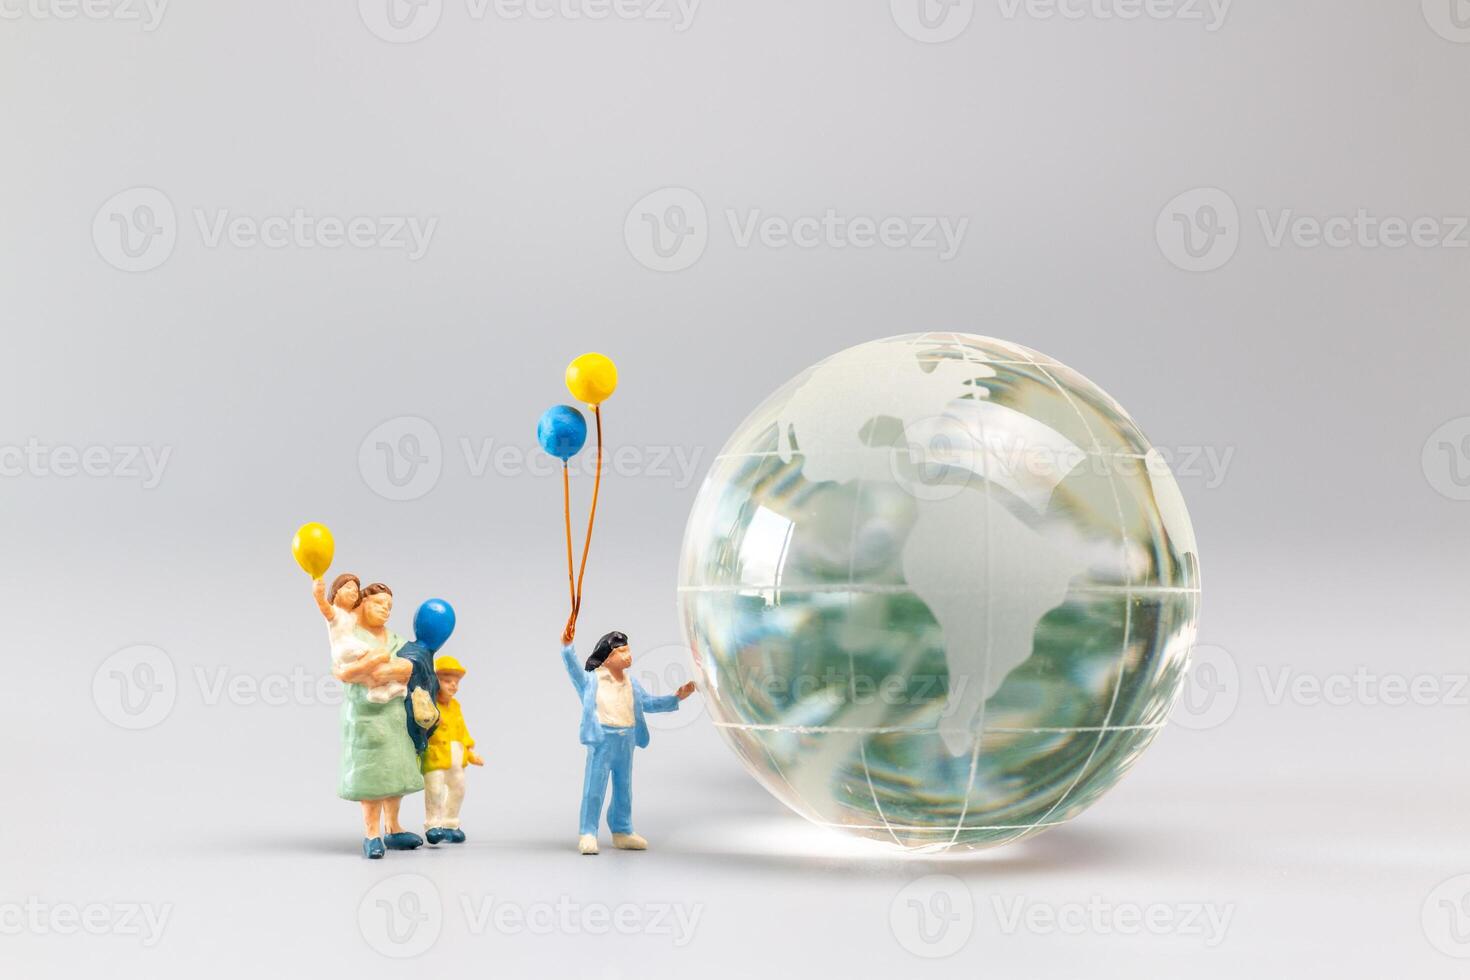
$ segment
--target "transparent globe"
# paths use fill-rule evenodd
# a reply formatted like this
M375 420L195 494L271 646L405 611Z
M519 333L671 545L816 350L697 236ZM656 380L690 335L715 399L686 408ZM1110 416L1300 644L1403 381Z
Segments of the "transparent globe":
M1115 401L1077 372L1020 345L972 335L933 333L888 338L847 349L802 372L759 406L724 445L696 499L684 538L679 585L681 615L714 723L749 771L778 799L813 822L916 850L993 846L1021 838L1074 817L1116 782L1166 722L1194 636L1200 592L1195 540L1183 498L1164 460Z

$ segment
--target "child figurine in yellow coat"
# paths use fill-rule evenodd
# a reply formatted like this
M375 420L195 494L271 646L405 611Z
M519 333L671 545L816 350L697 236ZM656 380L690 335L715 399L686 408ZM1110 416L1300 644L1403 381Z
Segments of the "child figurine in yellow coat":
M439 725L430 738L422 761L425 789L426 839L429 844L465 842L466 837L459 825L459 813L465 793L465 766L485 764L483 758L473 751L474 741L467 730L461 707L455 697L461 679L467 671L453 656L440 656L434 662L435 674L439 682L438 703L440 714Z

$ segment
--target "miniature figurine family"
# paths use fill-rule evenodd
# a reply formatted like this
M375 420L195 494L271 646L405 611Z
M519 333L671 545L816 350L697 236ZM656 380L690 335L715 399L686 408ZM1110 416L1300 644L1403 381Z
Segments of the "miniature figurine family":
M458 816L465 796L465 767L485 763L475 749L456 696L465 668L453 656L437 655L455 627L455 614L449 603L435 598L422 603L414 617L415 640L410 641L387 629L393 602L392 590L381 582L364 586L355 574L336 575L329 589L322 577L313 578L313 595L328 625L333 674L346 685L341 714L340 798L359 802L364 822L363 856L380 859L387 851L466 841ZM672 712L695 690L691 681L671 695L651 696L627 673L633 660L626 635L615 631L602 636L587 659L579 663L574 647L575 613L562 632L562 659L581 703L580 740L587 748L579 824L578 851L585 855L596 854L609 781L612 791L606 818L615 848L644 851L648 841L633 831L631 805L632 751L650 743L645 713ZM425 836L404 829L399 813L404 795L425 792Z
M312 580L315 599L328 624L334 675L347 686L341 714L341 769L339 796L361 804L364 828L363 854L381 859L387 851L466 841L458 816L465 794L465 766L482 765L455 696L466 670L454 657L437 655L455 628L455 612L448 602L433 598L420 605L413 619L415 639L409 642L386 628L394 600L387 584L365 585L352 573L337 575L328 589L323 578L335 555L334 537L326 526L312 521L299 527L292 542L292 555ZM613 630L600 638L585 661L579 662L573 643L602 479L604 403L618 387L617 368L607 356L589 352L574 359L564 373L569 393L593 412L596 437L594 480L580 567L574 570L568 461L584 448L587 422L578 409L561 404L544 412L537 425L537 439L545 451L563 463L562 488L570 613L561 636L563 661L581 704L580 739L587 752L579 817L578 851L585 856L598 853L598 831L611 782L611 802L605 815L615 848L644 851L648 841L633 831L631 807L632 752L650 743L645 714L676 711L696 686L689 681L671 695L651 696L627 673L633 662L627 635ZM425 791L425 837L404 829L399 815L403 796Z
M421 605L414 619L415 640L409 641L386 628L393 604L392 589L380 582L363 586L357 575L346 573L336 576L329 590L321 577L313 580L313 594L328 625L333 674L346 685L340 721L342 746L339 797L360 802L364 826L363 855L381 859L387 850L411 850L424 844L457 843L466 840L458 819L464 792L464 770L467 765L482 765L455 696L466 669L450 656L434 657L454 628L454 611L444 600L430 600ZM423 790L425 794L425 838L404 829L400 819L402 797Z

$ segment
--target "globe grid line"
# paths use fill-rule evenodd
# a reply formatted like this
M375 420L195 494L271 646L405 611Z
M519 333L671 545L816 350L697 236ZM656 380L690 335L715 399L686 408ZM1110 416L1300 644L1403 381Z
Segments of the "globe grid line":
M1131 642L1132 594L1132 576L1127 563L1127 545L1126 526L1115 476L1110 471L1107 476L1117 511L1119 529L1120 567L1127 578L1125 592L1129 601L1124 602L1123 640L1120 649L1120 658L1126 654ZM1068 787L1053 805L1033 824L1031 829L1016 836L1024 837L1037 828L1066 801L1086 773L1100 748L1106 732L1099 732L1093 748ZM1049 380L1077 416L1094 446L1100 446L1096 434L1070 395L1049 371L1036 362L1035 367ZM1115 709L1122 684L1123 672L1120 665L1116 675L1111 699L1103 720L1105 726L1109 723Z
M898 824L858 824L817 820L812 822L819 826L837 829L854 830L882 830L886 829L917 832L938 833L945 831L945 827ZM965 830L1027 830L1039 827L1061 826L1069 821L1063 820L1036 824L995 824L967 825L959 828ZM909 847L903 844L905 850L930 850L938 847L948 850L953 844L930 843Z
M1094 443L1100 448L1094 449L1079 449L1078 453L1082 458L1115 459L1127 459L1146 461L1151 458L1148 454L1102 449L1100 443ZM760 450L740 453L721 453L712 458L712 462L732 460L780 457L781 452ZM858 449L834 450L823 452L824 456L838 457L843 456L862 456L872 452L870 448Z
M856 498L851 516L848 553L848 586L854 585L858 517L861 512L865 489L863 480L856 480ZM866 751L866 740L860 740L859 746L865 779L876 811L890 837L900 848L908 848L899 838L889 821L877 796ZM856 700L856 665L855 654L850 647L847 652L849 661L849 697ZM847 594L847 604L850 617L854 593L850 588Z
M1062 727L1000 727L979 729L924 726L811 726L717 721L711 723L714 727L748 731L766 731L787 734L936 734L955 733L1000 734L1072 734L1082 732L1113 732L1159 730L1169 726L1167 721L1146 724Z
M838 593L875 594L914 594L911 587L900 584L862 583L816 583L797 585L777 584L768 585L746 584L677 586L677 591L683 593L731 594L765 592L800 594ZM1124 594L1131 596L1182 594L1200 594L1201 589L1197 587L1150 585L1113 585L1098 583L1068 588L1068 595L1111 594ZM930 590L934 595L967 595L966 590Z
M985 500L984 515L985 580L987 585L985 593L985 655L982 673L982 691L988 691L993 654L993 589L989 588L993 566L993 550L991 526L991 479L988 474L981 482ZM964 825L973 793L983 739L984 721L989 699L987 696L980 704L977 718L971 730L973 741L966 792L960 815L946 850L954 846ZM980 421L982 441L985 433L985 423ZM959 340L952 333L952 340Z

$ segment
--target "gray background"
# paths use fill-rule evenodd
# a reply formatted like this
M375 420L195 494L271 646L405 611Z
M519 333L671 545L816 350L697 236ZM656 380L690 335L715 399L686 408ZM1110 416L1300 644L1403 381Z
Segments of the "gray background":
M1451 2L1234 3L1221 24L1179 17L1044 16L993 1L932 8L945 43L929 43L906 2L703 2L685 31L652 16L591 18L574 5L538 21L448 0L419 12L434 29L410 44L383 28L384 2L171 4L151 31L144 10L37 0L2 8L1 305L9 370L0 397L2 583L10 645L0 959L18 975L249 976L394 969L388 953L423 951L412 969L508 976L1019 976L1462 975L1470 937L1465 633L1470 248L1271 243L1280 216L1453 219L1470 213L1470 30L1454 27ZM1113 393L1172 458L1209 450L1227 467L1180 476L1201 543L1210 675L1195 680L1198 711L1166 730L1122 785L1075 822L999 852L941 860L897 856L810 830L748 779L692 701L638 760L636 816L653 850L579 858L573 847L582 753L555 642L564 613L557 480L507 464L476 470L463 449L507 446L529 457L536 414L566 397L559 376L570 355L597 348L618 359L623 385L608 407L609 442L633 453L607 480L582 633L620 627L676 681L674 570L692 484L658 456L676 450L702 470L743 415L786 378L827 353L878 336L933 328L1000 335L1057 356ZM451 649L471 667L460 698L489 765L470 774L465 848L361 861L356 807L335 799L336 707L314 693L266 699L250 686L323 674L323 627L287 548L293 527L312 518L333 527L341 567L393 584L400 630L422 597L449 597L461 614ZM832 209L844 216L969 219L960 249L741 246L726 212L794 219ZM264 219L299 209L315 218L438 219L422 258L390 248L210 245L196 215ZM464 901L698 913L686 945L648 921L629 935L477 927ZM677 272L647 268L638 201L669 186L694 192L705 251ZM438 436L420 497L394 501L370 439L408 432L423 418ZM140 186L167 196L144 272L125 271L112 214L133 218ZM1200 271L1189 271L1173 214L1203 222L1217 187L1237 210ZM127 715L111 672L140 655L160 671L148 715ZM1116 918L1050 930L1046 918L1089 904L1162 916L1157 935ZM32 440L41 447L102 448L95 477L14 456ZM101 910L96 935L17 917L26 904ZM417 930L386 936L380 897L401 909L405 891L429 903ZM1338 699L1277 692L1282 679L1333 684L1361 668L1371 680ZM133 446L171 453L155 487L123 465ZM169 916L155 943L130 927L132 902ZM1199 906L1230 917L1224 936L1201 934L1184 921ZM1429 693L1414 705L1382 696L1395 678Z

